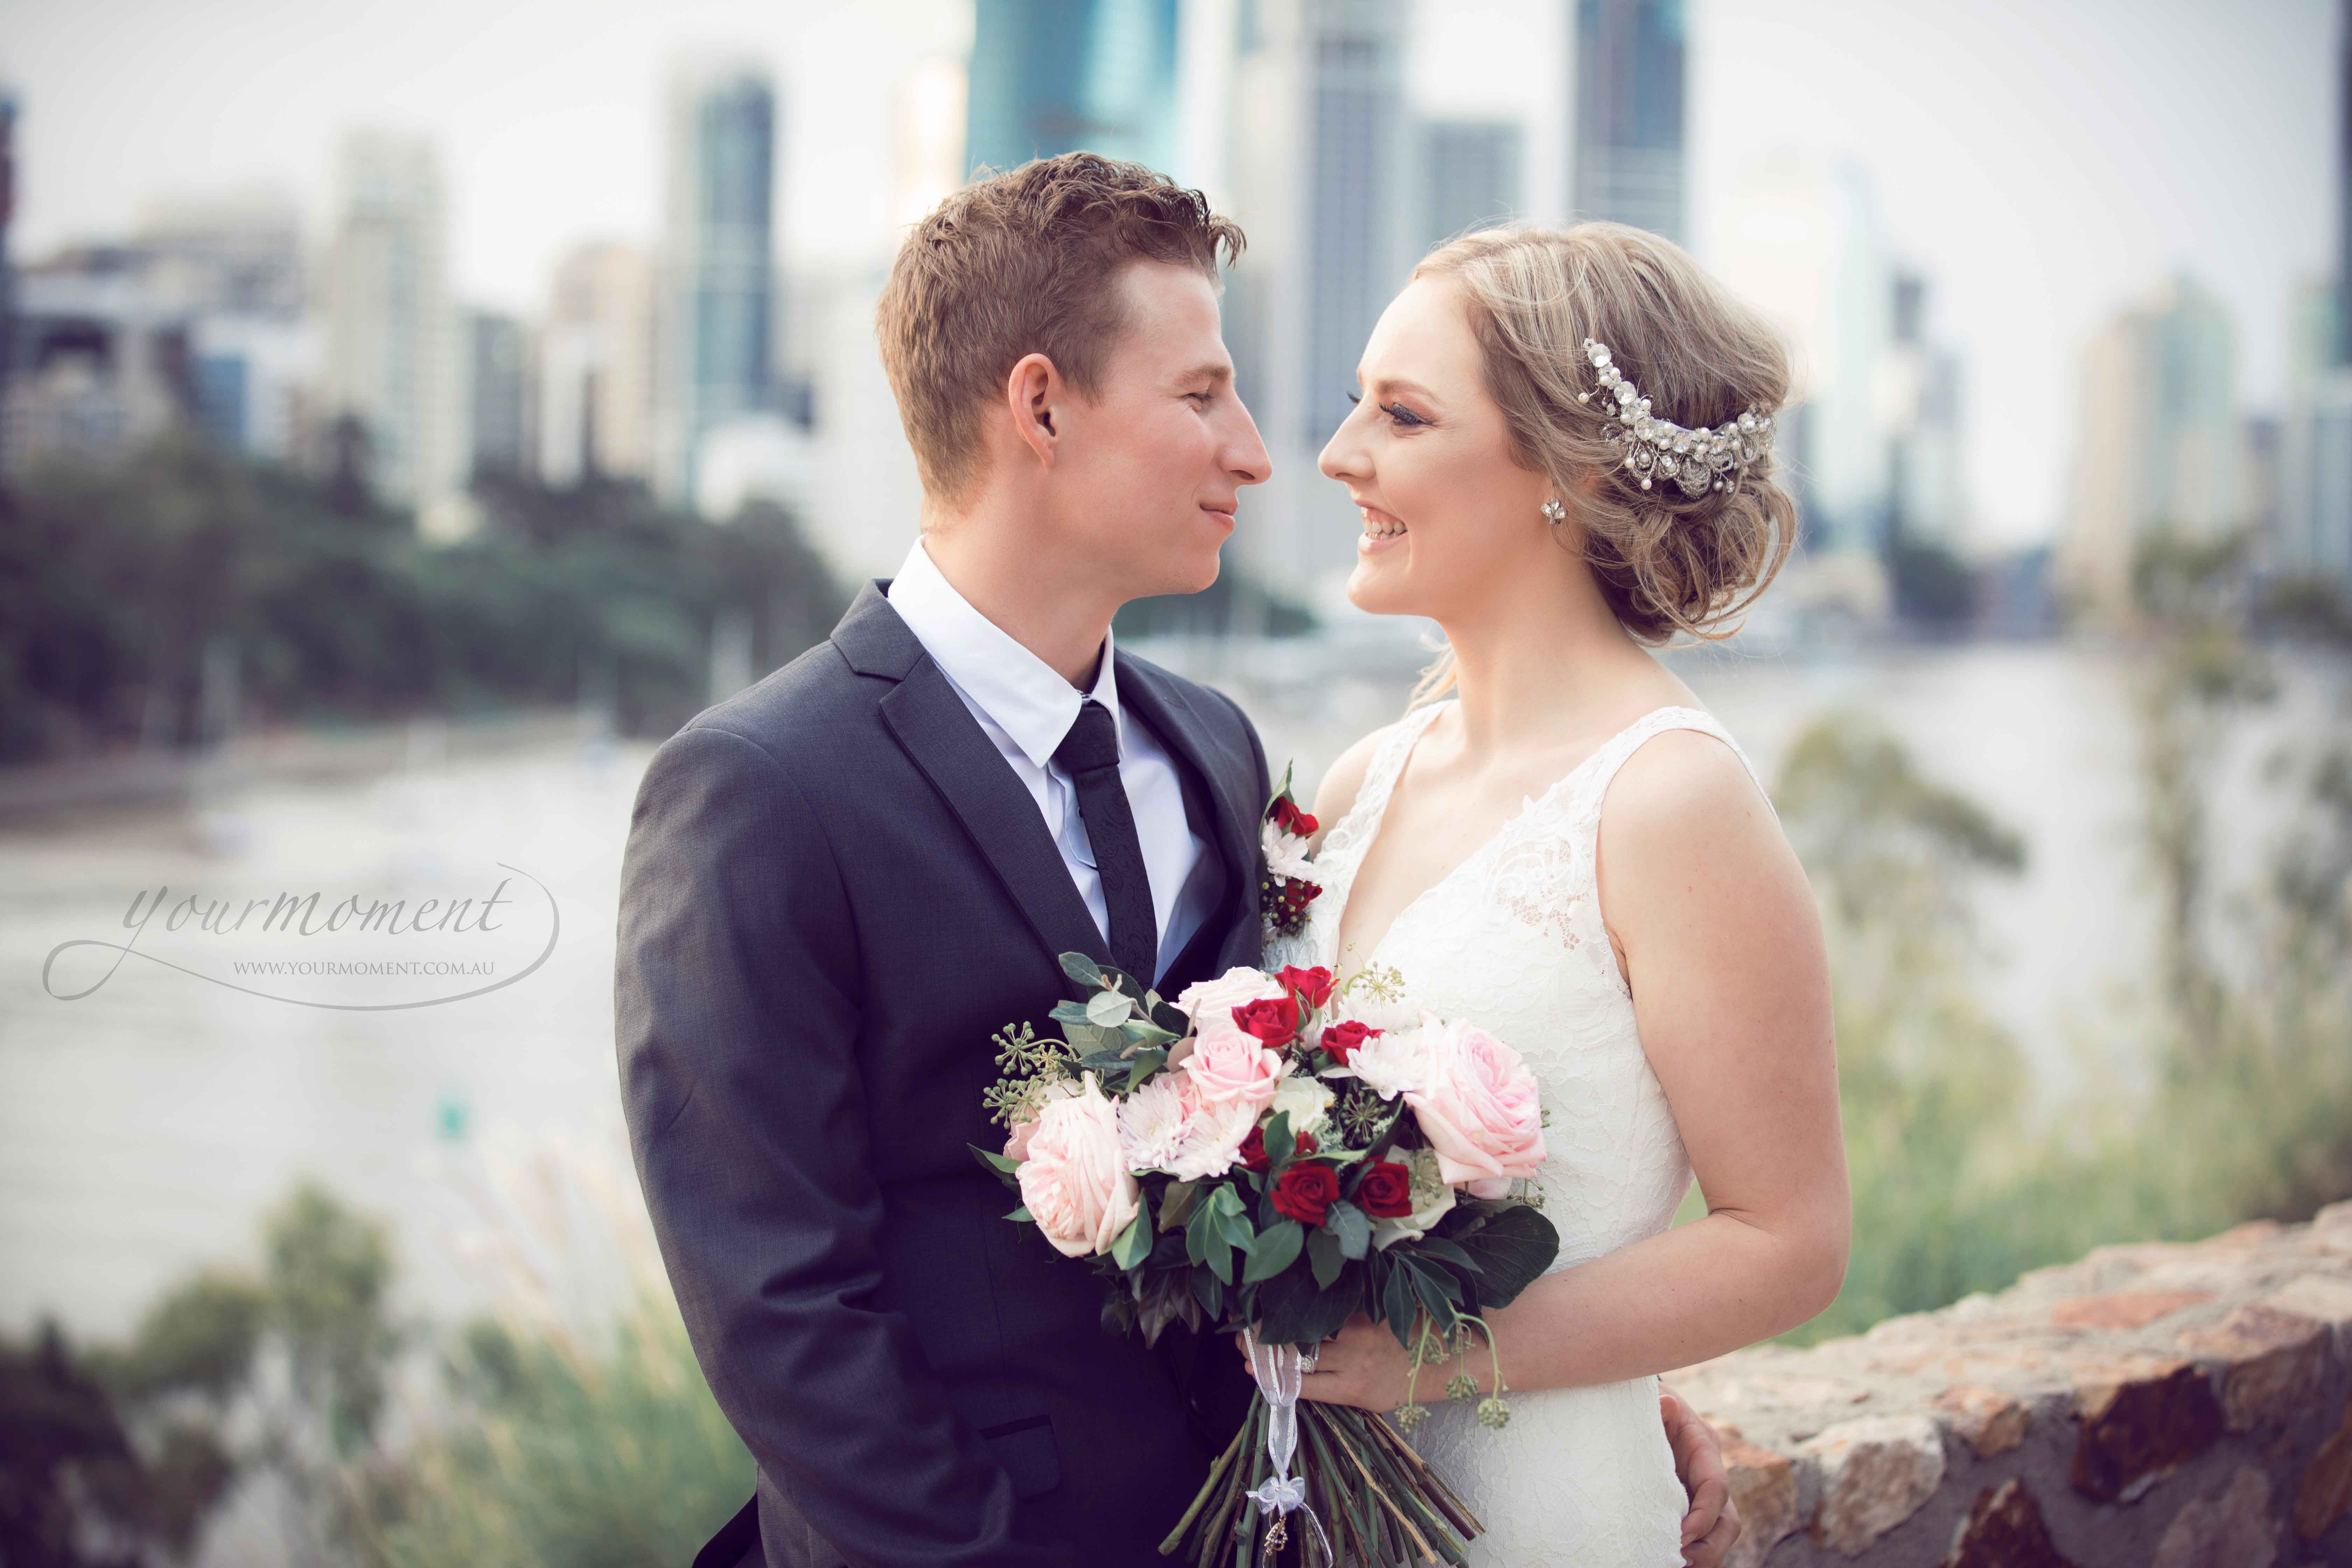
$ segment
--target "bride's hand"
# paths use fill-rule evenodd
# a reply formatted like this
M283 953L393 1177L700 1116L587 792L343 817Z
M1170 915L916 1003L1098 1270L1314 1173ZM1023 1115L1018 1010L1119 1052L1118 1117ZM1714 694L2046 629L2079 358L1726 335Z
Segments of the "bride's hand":
M1322 1403L1349 1405L1377 1413L1392 1412L1405 1402L1410 1364L1407 1353L1387 1328L1374 1325L1362 1313L1352 1316L1335 1337L1320 1342L1314 1369L1301 1378L1301 1397ZM1442 1397L1443 1384L1453 1369L1423 1368L1423 1403L1432 1395ZM1246 1361L1246 1353L1237 1334L1233 1342Z

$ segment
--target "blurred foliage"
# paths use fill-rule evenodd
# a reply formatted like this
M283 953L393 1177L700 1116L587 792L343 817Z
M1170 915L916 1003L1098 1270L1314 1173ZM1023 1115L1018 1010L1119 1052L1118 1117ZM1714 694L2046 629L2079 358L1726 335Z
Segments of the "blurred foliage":
M1949 632L1963 629L1976 614L1978 589L1974 572L1950 550L1938 544L1897 539L1885 551L1885 563L1896 613L1906 621L1928 629Z
M236 461L192 439L170 438L108 468L46 468L0 497L0 762L90 752L131 742L178 746L201 742L200 670L205 647L225 643L236 650L247 710L268 719L368 719L592 699L611 703L624 730L664 733L705 705L714 620L727 611L749 617L757 668L780 665L824 636L845 602L785 511L757 502L723 526L658 507L640 485L597 479L561 491L509 478L486 478L477 493L484 526L465 542L438 547L418 539L408 514L371 502L356 475L366 443L355 437L326 480Z
M147 1311L128 1344L77 1352L52 1324L23 1348L0 1340L0 1564L66 1568L184 1558L194 1545L203 1522L246 1470L276 1469L300 1494L313 1492L326 1458L372 1442L386 1370L400 1343L384 1312L394 1263L383 1226L353 1214L317 1186L304 1184L264 1220L267 1267L261 1278L207 1268L171 1289ZM290 1398L261 1373L265 1351L273 1350L286 1362Z
M685 1562L751 1492L753 1462L708 1391L675 1310L665 1298L646 1300L617 1329L602 1354L579 1354L559 1335L528 1336L489 1320L471 1324L450 1356L450 1389L467 1417L365 1471L357 1484L356 1536L369 1568L436 1568L458 1562L484 1568L649 1568Z
M2138 561L2136 581L2146 625L2137 710L2145 808L2140 840L2160 910L2153 1039L2099 1043L2151 1067L2144 1085L2107 1079L2078 1102L2039 1115L2023 1092L2031 1076L2013 1039L1978 1003L1987 959L1970 917L1970 883L2022 868L2022 843L1973 804L1918 776L1898 742L1853 718L1830 718L1799 737L1785 761L1775 798L1816 888L1829 943L1855 1227L1846 1286L1829 1311L1789 1338L1801 1343L1856 1331L1888 1315L1933 1308L2118 1239L2200 1237L2251 1217L2298 1218L2352 1194L2352 732L2344 715L2267 770L2288 828L2256 886L2224 892L2214 886L2208 803L2231 731L2277 687L2267 660L2242 635L2250 603L2242 547L2157 538Z

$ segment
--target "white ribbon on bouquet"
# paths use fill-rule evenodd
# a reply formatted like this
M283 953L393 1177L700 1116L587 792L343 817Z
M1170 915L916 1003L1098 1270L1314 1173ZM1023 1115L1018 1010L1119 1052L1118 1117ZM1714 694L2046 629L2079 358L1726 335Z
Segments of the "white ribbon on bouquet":
M1292 1511L1303 1511L1326 1563L1334 1561L1333 1551L1311 1506L1307 1505L1305 1479L1290 1475L1290 1464L1297 1447L1297 1405L1305 1368L1311 1363L1297 1345L1270 1345L1259 1342L1253 1329L1244 1329L1244 1340L1254 1377L1269 1410L1265 1443L1273 1474L1246 1495L1275 1521L1268 1532L1268 1546L1278 1547L1286 1537L1286 1518Z

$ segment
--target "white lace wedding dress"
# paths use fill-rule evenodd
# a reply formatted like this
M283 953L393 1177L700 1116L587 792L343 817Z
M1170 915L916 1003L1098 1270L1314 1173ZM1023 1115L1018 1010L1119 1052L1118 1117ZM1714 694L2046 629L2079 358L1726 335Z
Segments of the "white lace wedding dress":
M1344 974L1375 963L1401 972L1408 1004L1482 1026L1522 1053L1538 1077L1549 1121L1539 1188L1561 1244L1553 1272L1590 1260L1666 1229L1692 1177L1674 1117L1638 1038L1633 1005L1603 928L1596 889L1595 851L1603 794L1623 761L1647 739L1668 729L1696 729L1738 746L1710 714L1681 707L1657 709L1622 731L1523 809L1454 870L1404 908L1372 953L1336 963L1339 924L1355 876L1413 743L1445 705L1416 710L1375 750L1353 808L1329 830L1317 858L1323 889L1301 933L1270 945L1267 963L1328 964ZM1472 1564L1507 1568L1555 1563L1612 1568L1673 1568L1682 1563L1679 1529L1687 1503L1659 1416L1658 1378L1509 1395L1511 1418L1500 1432L1480 1426L1472 1406L1443 1398L1446 1368L1423 1380L1422 1398L1433 1413L1414 1442L1486 1528L1468 1550Z

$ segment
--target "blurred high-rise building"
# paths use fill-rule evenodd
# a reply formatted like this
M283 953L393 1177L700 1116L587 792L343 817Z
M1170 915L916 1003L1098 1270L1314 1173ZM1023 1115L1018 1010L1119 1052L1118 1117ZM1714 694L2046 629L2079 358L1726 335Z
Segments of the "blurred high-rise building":
M8 462L8 435L6 426L7 390L16 366L15 349L16 280L10 234L15 201L16 171L14 141L16 104L13 95L0 88L0 472L5 472Z
M1968 507L1964 471L1962 369L1958 354L1934 342L1927 328L1928 285L1924 276L1906 270L1895 274L1891 340L1881 380L1881 405L1889 426L1889 473L1886 534L1889 545L1931 546L1958 553L1966 542Z
M437 158L429 143L383 133L363 132L348 134L338 150L336 219L325 273L326 397L331 416L358 418L366 434L371 486L381 498L415 509L419 531L440 540L462 535L472 522L464 494L463 397L456 320L446 291L446 203Z
M525 471L529 456L528 416L530 395L530 361L526 329L520 320L500 312L469 309L461 317L467 478L493 473L518 476Z
M1402 77L1406 20L1402 0L1260 0L1243 8L1234 81L1229 186L1250 246L1227 290L1225 338L1236 359L1240 385L1270 449L1276 477L1244 501L1237 548L1263 574L1299 585L1348 570L1358 520L1343 491L1316 472L1315 456L1349 411L1357 362L1381 311L1407 277L1422 217L1409 204L1411 142Z
M1574 106L1570 208L1578 218L1619 221L1684 242L1685 220L1685 14L1682 0L1568 0L1575 6Z
M961 60L935 57L919 62L894 82L887 136L891 174L890 216L895 225L915 224L964 182L968 107L968 72Z
M2335 147L2337 192L2337 254L2330 282L2300 290L2291 306L2289 394L2275 442L2275 489L2265 547L2266 567L2279 574L2330 579L2347 595L2352 595L2352 0L2339 0Z
M1795 373L1790 410L1777 441L1778 462L1799 503L1805 552L1776 598L1800 611L1834 608L1868 619L1883 614L1888 602L1882 557L1889 504L1891 416L1884 395L1895 325L1896 283L1871 178L1859 164L1774 153L1742 170L1726 205L1720 276L1734 291L1762 309L1790 343Z
M767 68L753 62L681 66L673 76L669 92L665 222L660 279L654 468L657 489L672 504L688 504L697 491L701 445L713 430L731 420L765 413L772 404L775 269L773 224L777 94Z
M2177 278L2144 304L2124 312L2090 341L2084 353L2077 457L2067 522L2055 562L2061 587L2081 607L2103 621L2122 622L2132 615L2132 571L2140 546L2161 531L2203 541L2215 540L2243 524L2246 497L2241 468L2244 434L2236 400L2234 326L2223 303L2192 279Z
M550 484L571 485L591 475L640 479L652 478L655 454L656 264L647 252L621 243L593 243L579 247L562 258L554 272L549 310L541 333L537 443L540 475Z
M1034 158L1083 150L1168 170L1176 157L1178 0L977 0L969 77L966 167L1010 168Z
M1467 231L1513 217L1522 206L1521 175L1523 128L1515 121L1446 120L1423 121L1418 128L1421 156L1419 177L1423 210L1418 240L1424 250Z
M306 426L315 412L318 348L316 327L306 314L307 289L299 208L290 195L264 189L205 198L179 197L150 203L142 214L136 238L146 291L163 308L185 314L189 323L189 374L196 423L212 442L226 450L281 463L298 458L313 434Z

